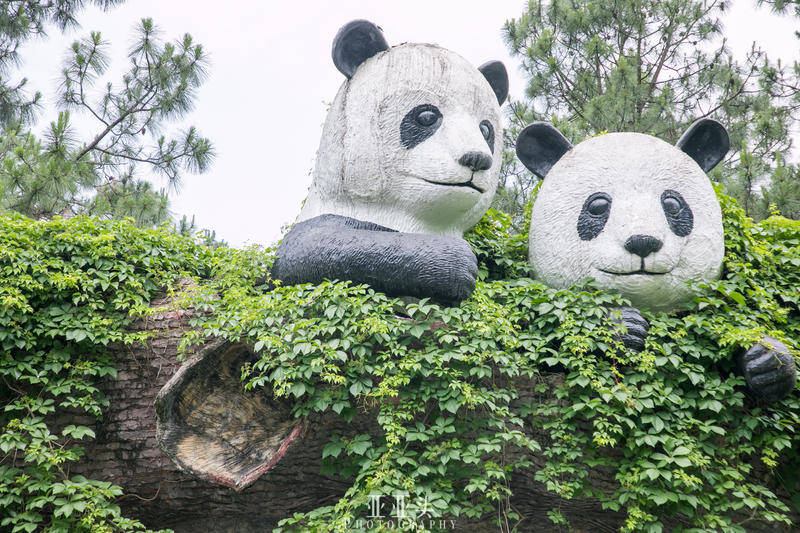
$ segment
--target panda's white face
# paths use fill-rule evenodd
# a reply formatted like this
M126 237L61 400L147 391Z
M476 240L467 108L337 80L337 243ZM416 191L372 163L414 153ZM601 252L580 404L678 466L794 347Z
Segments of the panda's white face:
M328 116L318 156L313 185L300 219L306 219L326 212L372 222L400 231L437 234L460 235L479 220L489 206L497 186L501 159L501 129L499 104L491 86L477 68L453 52L429 44L405 44L377 54L364 62L340 91Z
M601 287L618 291L638 307L651 310L673 310L692 300L692 293L687 282L712 280L719 275L724 253L724 242L720 208L710 181L695 161L679 149L654 137L633 133L613 133L589 139L566 153L548 172L533 207L530 234L530 259L536 276L552 286L565 287L593 277Z

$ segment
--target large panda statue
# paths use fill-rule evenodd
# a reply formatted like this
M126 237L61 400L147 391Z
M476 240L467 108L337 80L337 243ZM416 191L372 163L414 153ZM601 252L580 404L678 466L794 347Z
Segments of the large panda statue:
M472 293L477 275L477 260L462 235L486 212L497 186L501 156L500 105L507 97L508 79L503 63L489 62L477 69L453 52L428 44L403 44L390 49L377 25L357 19L343 26L333 41L333 63L347 77L331 106L323 131L311 188L298 220L279 245L271 275L286 284L318 283L326 279L350 280L396 296L430 297L447 304L460 302ZM289 448L320 432L306 429L314 423L291 416L291 404L261 391L257 395L241 390L241 365L257 357L249 346L220 339L207 344L184 365L163 388L155 402L158 417L157 442L179 468L207 480L240 490L274 467Z
M325 123L310 191L299 217L278 248L272 276L290 284L336 279L365 283L386 294L430 297L445 303L457 303L468 297L474 288L477 271L476 257L461 236L487 211L498 183L502 149L500 107L508 93L508 79L504 65L494 60L476 69L459 55L435 45L408 43L389 48L379 27L364 20L355 20L342 27L333 41L333 63L347 77L336 96Z
M636 133L610 133L591 138L574 146L553 126L542 122L528 125L517 140L517 155L524 165L544 181L532 209L528 256L536 277L554 288L565 288L592 277L600 287L618 291L637 307L620 309L617 320L625 325L624 344L635 349L642 349L649 325L638 310L669 311L684 309L694 300L689 282L710 281L720 276L724 252L724 237L720 206L706 173L720 162L730 148L726 128L712 119L701 119L691 125L674 146L652 136ZM739 364L751 391L765 399L778 399L790 393L797 379L794 361L786 346L769 337L739 357Z

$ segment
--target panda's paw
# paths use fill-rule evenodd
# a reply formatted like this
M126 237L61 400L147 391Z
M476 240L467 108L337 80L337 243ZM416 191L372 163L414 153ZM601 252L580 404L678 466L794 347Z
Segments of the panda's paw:
M474 291L478 274L478 266L476 257L468 243L461 239L457 239L460 243L455 244L451 250L450 264L451 268L451 287L452 293L449 298L455 303L459 303L468 298Z
M767 337L760 343L758 343L738 357L739 368L744 376L749 389L755 396L768 401L777 401L787 396L795 387L797 373L794 358L784 344L773 338Z
M614 323L624 326L624 331L620 327L617 333L617 337L621 340L625 347L638 352L644 349L646 339L650 326L649 322L644 318L638 309L631 307L621 307L613 309L609 315L610 320Z

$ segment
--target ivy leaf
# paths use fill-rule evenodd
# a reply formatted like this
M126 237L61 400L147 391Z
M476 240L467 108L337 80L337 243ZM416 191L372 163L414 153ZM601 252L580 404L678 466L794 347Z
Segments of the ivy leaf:
M343 449L345 445L343 442L337 440L329 443L323 448L322 455L323 460L327 457L338 457Z
M739 304L744 306L746 303L745 297L741 294L739 292L733 291L729 293L729 297Z
M371 441L359 441L352 443L349 447L352 452L358 455L363 455L371 446Z
M667 496L663 494L656 494L650 499L657 505L661 505L665 504L668 500Z
M444 403L443 408L448 411L454 414L457 412L462 403L456 399L452 398Z
M85 426L67 425L62 431L62 435L71 437L75 439L79 440L88 435L91 438L95 438L95 434L93 430Z

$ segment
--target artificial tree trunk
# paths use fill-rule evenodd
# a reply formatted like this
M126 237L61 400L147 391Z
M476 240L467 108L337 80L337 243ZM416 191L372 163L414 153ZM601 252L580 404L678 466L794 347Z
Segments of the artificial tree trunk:
M289 417L290 404L270 398L264 389L245 393L239 380L239 365L256 357L248 346L213 341L179 359L178 344L188 330L192 310L167 310L141 320L133 328L155 333L144 345L118 347L115 351L117 378L105 378L101 386L110 403L101 422L82 421L93 426L97 437L87 448L83 460L72 468L72 473L121 484L126 493L118 502L125 512L153 528L171 528L178 532L267 532L283 518L324 505L334 505L351 484L347 479L320 474L322 450L334 432L343 435L380 432L373 412L361 412L348 424L334 416L313 416L301 421ZM600 532L618 531L624 515L602 509L598 501L587 499L563 500L534 480L534 469L544 464L543 457L533 457L534 467L514 473L512 506L523 518L515 531L553 531L555 527L546 514L557 507L570 522L573 531ZM434 528L464 531L498 531L490 517L478 523L462 517L447 517L433 521ZM597 468L592 474L592 485L610 491L616 484L610 472ZM776 531L775 525L755 524L748 531ZM152 305L169 309L169 299L155 300ZM548 378L554 386L563 377L554 375ZM545 438L538 436L541 446L548 446ZM679 525L673 519L667 525Z

